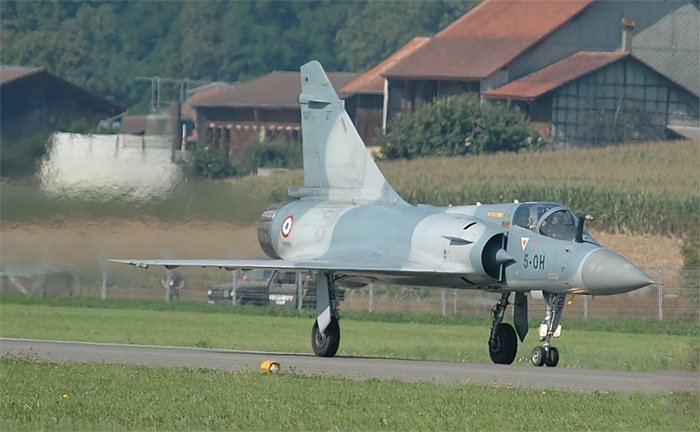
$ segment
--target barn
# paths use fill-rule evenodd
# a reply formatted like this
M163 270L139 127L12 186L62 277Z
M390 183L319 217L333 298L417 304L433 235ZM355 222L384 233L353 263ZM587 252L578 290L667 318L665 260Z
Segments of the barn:
M212 142L228 145L233 154L240 154L250 140L260 140L282 138L292 141L300 142L301 116L298 103L298 95L301 90L300 76L299 72L276 71L238 86L220 90L215 93L202 96L190 103L196 112L196 125L199 142L208 143ZM335 88L340 89L358 76L358 74L337 72L327 74Z
M550 134L561 147L606 144L636 141L661 140L678 137L679 132L698 125L700 119L698 109L700 102L697 95L689 89L658 72L628 51L616 52L589 52L581 51L563 60L496 89L485 91L482 95L489 100L511 100L530 116L531 120L546 134Z
M693 136L698 133L697 98L700 93L700 12L698 1L677 1L671 2L632 0L621 2L597 0L548 1L544 0L486 0L441 31L382 68L379 74L384 80L382 118L375 114L375 122L381 121L385 133L396 115L411 113L438 97L456 93L473 92L481 94L483 101L512 100L525 110L543 133L562 145L584 145L654 138L674 138L679 134ZM368 82L377 72L374 68L357 80ZM541 81L537 95L525 87Z
M100 121L113 117L125 111L125 107L71 83L41 68L9 67L3 65L0 69L0 122L2 126L0 133L3 139L26 138L50 126L62 125L66 127L79 121L96 127Z

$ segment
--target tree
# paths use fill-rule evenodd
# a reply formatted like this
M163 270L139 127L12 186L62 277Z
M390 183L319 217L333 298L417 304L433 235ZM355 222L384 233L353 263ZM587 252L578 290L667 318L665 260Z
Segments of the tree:
M311 59L321 60L326 70L362 71L380 62L415 36L433 34L472 7L476 2L430 1L396 2L316 0L291 2L262 0L227 2L190 0L178 2L125 0L117 2L91 1L0 1L0 35L1 41L0 64L44 67L50 72L129 107L133 113L148 111L151 94L149 83L135 81L135 76L155 76L232 82L249 80L276 70L294 71ZM179 85L169 85L161 88L168 100L179 97Z
M482 106L478 94L466 93L459 95L452 95L436 99L430 104L424 106L413 113L397 117L390 125L390 133L378 136L377 143L382 147L382 156L391 159L408 159L424 156L454 156L505 151L517 151L521 149L542 147L548 143L538 136L523 113L516 107L509 103L498 103L494 106Z
M390 2L374 1L359 3L348 9L347 20L344 27L338 31L336 39L338 46L338 56L346 65L348 70L357 71L366 71L388 57L416 36L432 36L479 3L478 1L457 2L443 1L420 0L407 2Z

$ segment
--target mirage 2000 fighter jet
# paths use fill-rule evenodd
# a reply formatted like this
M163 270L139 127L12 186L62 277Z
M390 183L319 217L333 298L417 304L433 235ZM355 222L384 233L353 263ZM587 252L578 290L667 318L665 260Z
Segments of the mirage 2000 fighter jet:
M578 217L563 205L553 202L536 202L440 207L408 204L391 188L372 159L320 64L312 60L301 67L301 91L300 96L303 147L304 185L289 189L290 200L273 204L260 217L257 239L270 260L218 259L127 259L111 260L144 268L159 264L170 269L180 266L217 267L230 270L264 268L310 272L317 275L317 316L312 329L312 348L317 356L333 357L341 342L335 287L358 288L371 283L393 285L482 290L501 294L493 310L493 326L487 341L490 356L494 363L511 364L516 357L518 336L522 342L527 332L527 296L544 299L547 310L539 329L541 344L530 355L534 365L555 367L560 355L550 341L560 333L560 319L567 295L583 294L603 296L624 293L652 284L653 280L630 261L597 243L583 227L588 215ZM515 327L502 321L512 294Z

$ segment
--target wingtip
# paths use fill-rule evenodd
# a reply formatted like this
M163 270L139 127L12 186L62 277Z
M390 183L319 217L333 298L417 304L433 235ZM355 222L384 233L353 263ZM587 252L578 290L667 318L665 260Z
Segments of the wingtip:
M140 268L145 269L149 268L149 265L144 263L131 260L117 259L107 259L107 261L112 262L126 264Z

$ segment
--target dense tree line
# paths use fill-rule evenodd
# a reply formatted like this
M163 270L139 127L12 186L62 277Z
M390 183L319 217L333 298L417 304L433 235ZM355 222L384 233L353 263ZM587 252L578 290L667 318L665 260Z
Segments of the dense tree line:
M151 91L149 83L134 80L138 76L154 76L228 82L245 81L276 70L297 70L300 65L312 59L320 60L327 70L365 72L416 36L433 35L474 6L476 1L417 0L413 1L342 1L324 0L302 1L115 1L0 1L1 44L0 61L3 65L40 66L61 77L132 108L132 112L146 112L150 106ZM180 88L171 84L162 88L164 98L178 98Z

